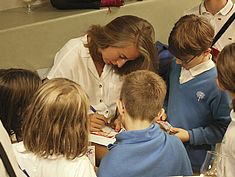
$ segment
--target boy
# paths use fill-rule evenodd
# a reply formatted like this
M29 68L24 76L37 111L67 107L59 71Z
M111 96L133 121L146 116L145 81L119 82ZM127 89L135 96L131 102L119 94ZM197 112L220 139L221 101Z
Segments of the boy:
M160 129L158 125L153 123L156 118L161 117L162 113L164 112L162 108L166 93L166 85L160 76L152 72L144 70L140 70L127 75L124 81L121 91L120 98L117 102L118 109L120 113L122 125L127 130L116 135L116 142L109 147L110 152L102 159L97 175L100 177L125 177L143 177L182 175L191 175L192 173L191 165L186 152L182 144L179 139L172 135L170 135Z
M217 73L215 65L211 59L210 47L213 40L214 32L213 27L209 24L207 20L194 15L187 15L180 18L172 30L169 37L169 51L177 58L171 63L169 75L168 96L166 103L166 109L168 120L173 127L178 127L173 129L176 133L175 135L181 139L185 146L191 161L192 167L194 172L199 172L201 165L204 161L207 150L213 150L215 144L221 142L230 120L229 115L230 111L229 104L229 99L228 95L217 88L215 80Z
M214 28L215 29L215 33L216 35L229 18L235 11L235 6L232 0L202 0L202 2L198 5L189 10L186 11L185 14L193 14L202 16L208 19L211 24ZM235 23L232 23L215 44L213 47L220 51L227 45L233 42L235 42Z

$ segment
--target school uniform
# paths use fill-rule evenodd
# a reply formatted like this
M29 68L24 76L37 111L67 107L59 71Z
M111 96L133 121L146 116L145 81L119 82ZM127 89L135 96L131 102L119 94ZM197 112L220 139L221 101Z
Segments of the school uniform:
M191 165L184 147L182 143L178 138L173 135L170 135L160 129L159 125L153 123L150 127L142 130L129 131L125 131L120 133L116 135L116 142L110 145L108 154L103 158L99 167L97 174L98 177L160 177L173 176L192 175Z
M235 113L233 109L230 114L230 116L232 120L230 124L229 125L222 142L221 145L221 147L222 161L220 161L219 174L219 176L230 177L231 177L235 176L235 170L234 166L235 162L235 125Z
M208 150L213 150L216 143L221 142L228 125L230 122L230 117L229 115L231 110L229 97L227 93L219 90L216 83L217 72L213 62L211 59L188 70L176 64L174 59L170 67L169 82L169 94L165 105L169 123L174 127L182 128L188 131L190 138L189 142L185 143L184 144L189 156L194 172L198 172L205 158L206 152Z
M102 114L106 117L110 118L114 116L116 112L116 106L115 102L119 97L122 81L117 73L113 69L111 65L105 65L101 76L98 75L96 68L92 59L89 53L89 49L83 46L87 43L87 34L85 36L73 39L67 42L63 48L57 53L54 60L54 64L49 73L47 77L49 79L62 77L63 78L67 78L79 84L84 89L88 96L91 104L98 112Z
M87 156L83 155L85 156L78 157L72 160L68 160L63 156L50 156L47 158L39 157L31 152L27 152L23 144L23 142L21 142L13 144L13 148L17 159L19 163L20 167L26 171L30 177L96 177L96 175L94 171L94 168L89 160Z
M197 6L193 8L186 11L185 14L194 14L202 16L208 19L211 24L214 28L215 32L216 35L229 18L235 11L235 6L232 0L228 0L227 3L224 8L222 8L219 12L214 15L207 11L204 5L204 1ZM235 24L234 21L224 33L219 40L215 43L214 47L218 49L220 51L227 45L235 42Z

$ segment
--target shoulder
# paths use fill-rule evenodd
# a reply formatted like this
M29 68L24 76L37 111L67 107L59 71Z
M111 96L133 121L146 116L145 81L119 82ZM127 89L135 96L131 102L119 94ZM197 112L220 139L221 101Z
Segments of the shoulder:
M94 169L88 157L84 155L85 156L79 157L71 161L71 163L76 163L76 167L75 167L77 170L77 172L80 176L88 176L88 174L91 174L92 177L95 172L94 173ZM81 174L84 174L82 175Z
M199 15L200 4L196 6L195 6L192 8L188 9L184 11L184 15L188 15L192 14Z

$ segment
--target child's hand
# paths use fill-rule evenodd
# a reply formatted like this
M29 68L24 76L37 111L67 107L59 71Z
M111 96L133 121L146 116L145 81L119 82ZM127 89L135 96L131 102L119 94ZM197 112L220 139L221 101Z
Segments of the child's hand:
M172 127L171 129L172 133L173 131L175 136L177 136L184 144L184 142L188 142L190 138L189 135L188 131L184 129L180 128L176 128Z
M121 129L121 120L120 116L122 115L119 115L113 122L112 121L110 126L117 132L119 132Z
M99 132L101 131L101 127L102 129L108 122L107 118L103 115L96 113L92 113L94 114L89 114L90 122L90 132Z

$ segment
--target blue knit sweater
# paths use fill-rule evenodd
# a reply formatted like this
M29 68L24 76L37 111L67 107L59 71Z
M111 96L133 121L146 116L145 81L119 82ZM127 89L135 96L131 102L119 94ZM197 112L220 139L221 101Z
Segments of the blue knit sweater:
M172 126L188 130L190 136L190 140L187 144L186 142L185 145L194 171L199 171L201 165L205 158L206 150L211 150L217 142L221 142L228 125L230 122L230 116L229 116L231 108L229 106L230 99L226 93L219 90L216 84L216 80L217 72L215 67L205 72L200 74L193 79L183 84L179 84L179 79L181 70L181 66L176 64L174 60L171 65L170 71L169 82L169 96L167 102L166 108L167 112L168 120Z
M177 176L186 175L192 175L192 171L190 162L185 149L183 145L177 137L169 135L161 130L157 124L153 124L148 128L143 130L133 131L126 131L121 133L116 136L116 142L111 146L108 154L102 159L97 175L99 177L163 177L175 175Z

